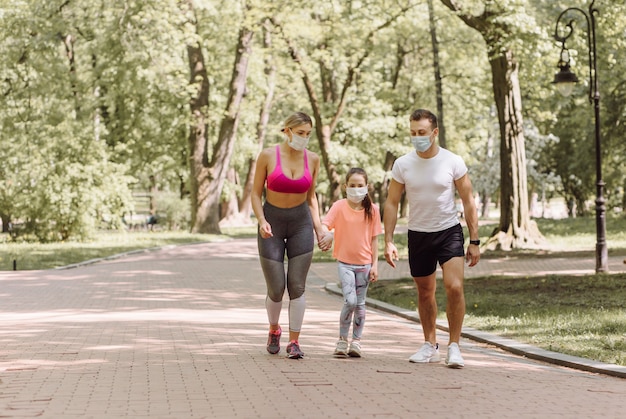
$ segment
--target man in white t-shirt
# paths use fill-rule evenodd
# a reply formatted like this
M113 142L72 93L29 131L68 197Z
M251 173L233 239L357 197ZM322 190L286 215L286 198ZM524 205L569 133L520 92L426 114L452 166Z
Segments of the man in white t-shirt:
M437 116L428 110L418 109L410 115L410 136L415 150L397 159L392 167L392 178L384 208L385 252L386 261L395 269L398 252L393 240L401 196L405 191L409 206L408 236L409 266L418 292L418 311L425 341L420 350L409 358L410 362L421 363L437 362L441 360L436 339L437 304L435 299L437 262L441 265L447 298L446 312L449 325L449 338L446 365L452 368L462 368L464 364L459 345L463 320L465 313L465 300L463 288L465 258L470 267L476 265L480 258L478 227L478 217L467 167L461 157L439 146L435 140L438 133ZM462 201L470 239L468 249L464 252L464 239L455 204L455 191Z

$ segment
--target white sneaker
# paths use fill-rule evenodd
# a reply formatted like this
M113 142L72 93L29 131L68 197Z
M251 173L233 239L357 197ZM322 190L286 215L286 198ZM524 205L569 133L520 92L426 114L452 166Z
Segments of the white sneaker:
M438 348L438 344L433 345L429 342L425 342L418 352L413 355L409 359L409 361L415 363L433 363L440 362L441 359Z
M347 340L339 339L336 344L336 347L334 353L335 356L348 356L348 344Z
M451 343L448 347L447 357L445 362L448 367L453 368L460 368L464 367L464 360L461 354L459 346L457 343Z
M358 357L360 358L362 356L360 342L356 341L352 341L349 348L348 355L351 357Z

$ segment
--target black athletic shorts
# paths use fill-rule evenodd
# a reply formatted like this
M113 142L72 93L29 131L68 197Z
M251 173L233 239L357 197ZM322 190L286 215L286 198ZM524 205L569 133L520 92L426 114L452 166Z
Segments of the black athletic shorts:
M408 250L410 270L413 277L418 277L427 276L436 271L437 262L442 265L453 257L462 257L465 255L464 248L464 239L462 225L458 224L441 232L420 232L408 230Z

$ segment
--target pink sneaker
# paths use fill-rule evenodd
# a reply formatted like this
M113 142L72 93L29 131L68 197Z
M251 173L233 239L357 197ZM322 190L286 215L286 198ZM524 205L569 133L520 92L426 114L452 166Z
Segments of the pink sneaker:
M288 345L286 350L288 358L295 359L303 358L304 354L301 350L297 341L291 341Z
M277 354L280 350L280 340L282 332L282 328L281 330L280 326L278 330L270 330L268 338L267 347L267 351L271 354Z

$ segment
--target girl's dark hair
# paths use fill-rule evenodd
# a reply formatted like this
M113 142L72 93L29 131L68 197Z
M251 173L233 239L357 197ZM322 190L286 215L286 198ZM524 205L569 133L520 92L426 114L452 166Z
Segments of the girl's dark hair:
M372 221L372 202L368 191L368 193L365 197L362 202L363 207L365 211L364 216L367 221ZM356 167L352 167L348 172L345 179L346 183L347 184L351 176L355 174L363 175L367 186L368 182L368 177L364 169Z

